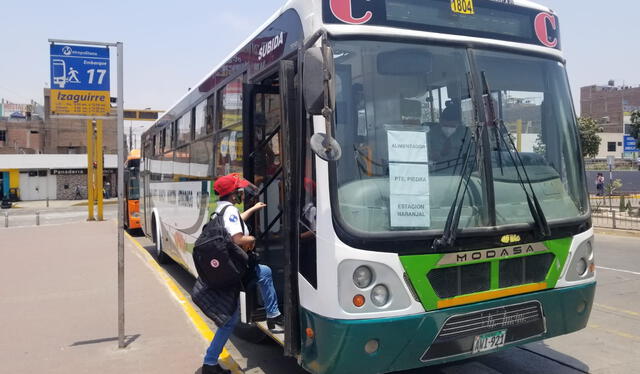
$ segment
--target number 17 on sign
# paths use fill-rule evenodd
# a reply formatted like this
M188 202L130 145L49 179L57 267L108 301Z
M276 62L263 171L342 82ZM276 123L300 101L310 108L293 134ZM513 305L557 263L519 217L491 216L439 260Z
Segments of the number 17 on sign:
M94 84L94 77L97 72L98 76L98 79L96 83L100 86L103 82L104 77L108 70L104 69L90 69L86 71L88 72L89 78L88 84Z

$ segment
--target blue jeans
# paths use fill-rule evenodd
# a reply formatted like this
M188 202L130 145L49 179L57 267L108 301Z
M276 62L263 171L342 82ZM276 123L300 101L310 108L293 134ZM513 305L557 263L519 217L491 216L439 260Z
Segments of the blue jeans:
M268 266L260 264L256 266L257 282L263 300L267 318L273 318L278 316L281 314L278 307L277 295L274 288L272 274L272 270Z
M277 297L273 284L272 273L271 269L265 265L257 265L255 269L257 277L257 281L265 306L265 310L268 318L274 318L281 314L278 308ZM216 365L218 362L218 358L239 320L239 307L228 322L223 326L218 328L210 345L206 352L204 359L204 364L209 365Z
M204 364L209 365L216 365L218 362L218 358L235 327L239 320L239 308L237 308L233 315L227 323L223 327L218 328L210 345L206 352L204 359Z

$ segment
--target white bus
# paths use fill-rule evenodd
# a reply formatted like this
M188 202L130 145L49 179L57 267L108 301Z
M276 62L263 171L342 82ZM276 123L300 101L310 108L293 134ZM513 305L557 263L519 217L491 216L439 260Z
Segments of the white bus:
M587 325L595 290L593 236L576 120L560 45L558 16L546 7L524 0L290 0L243 44L199 82L143 135L142 224L146 235L154 240L159 261L171 258L195 275L192 246L217 204L212 184L217 177L236 171L257 185L267 208L250 221L263 263L274 269L274 281L285 317L285 333L275 337L283 346L285 355L294 356L311 373L384 373L464 359L579 330ZM254 289L242 293L240 336L259 338L251 328L264 328L264 312Z

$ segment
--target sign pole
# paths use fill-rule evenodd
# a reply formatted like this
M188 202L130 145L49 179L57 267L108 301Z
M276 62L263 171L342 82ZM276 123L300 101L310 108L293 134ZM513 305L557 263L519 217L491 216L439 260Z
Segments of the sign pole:
M117 63L118 67L117 88L117 136L118 162L118 173L117 177L118 193L118 340L119 348L125 348L125 325L124 302L124 204L124 162L125 158L124 149L124 117L123 94L123 42L117 42Z
M88 192L89 217L93 220L93 205L96 194L100 194L99 206L102 207L102 173L103 169L102 144L102 120L98 126L99 140L95 140L92 120L111 119L110 92L110 57L109 52L111 47L117 47L117 105L118 193L118 224L117 228L118 244L117 250L118 256L118 348L125 348L124 281L124 172L125 150L123 88L123 42L109 43L86 41L49 39L50 46L51 88L51 114L54 118L77 119L88 119L87 133L88 181L90 185ZM96 173L100 178L99 184L95 181ZM102 209L99 207L99 215L102 220ZM100 190L96 191L96 185L100 185ZM97 170L93 169L94 162Z
M104 201L103 186L103 170L104 166L103 164L104 160L103 151L103 120L96 120L96 142L95 146L96 150L96 157L95 161L97 165L96 175L95 176L97 195L97 206L98 210L97 215L97 221L103 221L103 205Z
M92 120L87 120L87 137L87 195L88 217L87 221L94 221L94 173L93 164L94 144L93 127Z

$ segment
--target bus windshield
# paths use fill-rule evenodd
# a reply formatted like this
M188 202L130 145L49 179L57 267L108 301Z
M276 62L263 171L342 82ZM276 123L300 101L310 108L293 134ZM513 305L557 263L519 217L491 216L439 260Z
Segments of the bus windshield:
M138 200L140 197L140 159L134 159L129 161L127 165L128 171L127 182L127 196L129 200Z
M525 175L515 154L517 150L549 225L583 216L588 212L585 184L574 114L564 65L555 60L510 53L450 47L375 41L341 41L332 42L337 75L335 79L336 98L335 137L342 146L343 156L335 165L332 190L340 223L355 234L379 234L406 231L443 230L457 191L465 174L470 174L467 187L459 194L464 197L459 224L460 229L534 223L521 182ZM491 129L478 110L479 104L472 93L474 77L484 76L490 88L495 117L504 122L508 134L501 140L497 131ZM480 128L484 125L489 133L489 153L479 152ZM480 157L489 158L490 162L483 162Z

